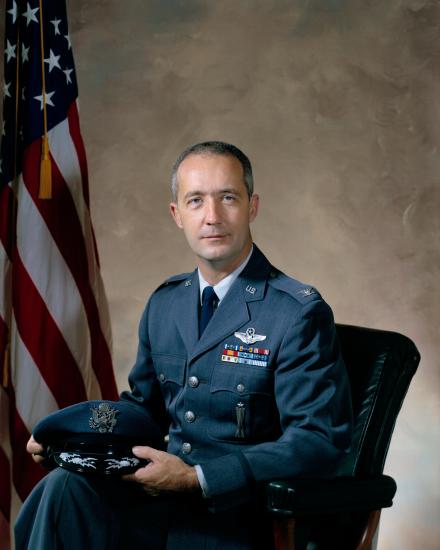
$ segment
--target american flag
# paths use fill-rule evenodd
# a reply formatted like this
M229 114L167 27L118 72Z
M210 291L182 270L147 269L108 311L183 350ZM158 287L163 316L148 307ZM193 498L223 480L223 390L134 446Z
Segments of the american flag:
M108 310L99 270L98 257L90 216L86 155L80 132L77 104L78 92L64 0L6 0L3 119L0 174L0 537L2 549L9 538L11 516L44 473L25 451L25 446L35 422L52 411L83 400L100 398L118 399L110 354L111 338ZM49 179L40 175L42 150L45 134L48 138L51 182L45 192L44 185ZM51 198L38 198L42 194L51 194Z

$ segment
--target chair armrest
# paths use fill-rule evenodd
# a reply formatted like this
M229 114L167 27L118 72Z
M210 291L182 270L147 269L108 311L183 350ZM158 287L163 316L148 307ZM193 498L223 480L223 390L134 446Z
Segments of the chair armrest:
M280 516L289 517L300 517L341 512L349 512L365 510L375 510L392 506L392 500L395 494L397 487L393 478L385 475L370 477L338 477L330 479L304 479L267 482L266 489L267 508L270 513Z

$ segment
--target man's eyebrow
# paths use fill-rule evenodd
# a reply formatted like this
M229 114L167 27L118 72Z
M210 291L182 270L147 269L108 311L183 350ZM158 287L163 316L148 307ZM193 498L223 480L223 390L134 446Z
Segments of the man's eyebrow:
M185 200L195 196L204 196L208 194L210 194L205 191L197 190L193 190L188 192L183 196ZM234 188L224 188L217 191L214 193L215 195L230 194L238 195L240 194L238 190Z
M218 194L233 194L237 195L241 193L236 189L234 188L224 188L219 191Z
M203 192L198 190L188 191L184 196L184 199L187 199L196 196L204 195L207 194Z

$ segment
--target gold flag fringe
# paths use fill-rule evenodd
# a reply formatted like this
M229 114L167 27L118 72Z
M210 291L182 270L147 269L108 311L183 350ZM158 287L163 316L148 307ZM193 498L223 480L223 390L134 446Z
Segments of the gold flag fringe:
M41 58L42 80L42 94L43 112L44 134L42 140L42 153L40 165L40 175L39 192L38 197L41 199L52 199L52 183L51 162L49 144L48 140L47 121L46 89L45 80L44 53L43 13L42 0L39 0L40 12L40 36Z

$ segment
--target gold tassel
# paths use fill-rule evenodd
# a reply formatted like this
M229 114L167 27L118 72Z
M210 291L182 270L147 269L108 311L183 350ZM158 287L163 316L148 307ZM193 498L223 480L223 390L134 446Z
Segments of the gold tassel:
M49 146L48 139L47 135L44 135L43 138L41 163L40 164L40 178L39 193L38 197L41 199L52 199L52 183L51 164L51 160L49 154Z
M41 199L52 199L52 193L51 160L49 154L48 129L47 120L46 89L44 59L44 43L43 20L43 4L42 0L39 0L40 20L40 39L41 61L42 90L43 112L43 118L44 132L42 140L42 154L40 166L40 176L39 193L38 197Z

